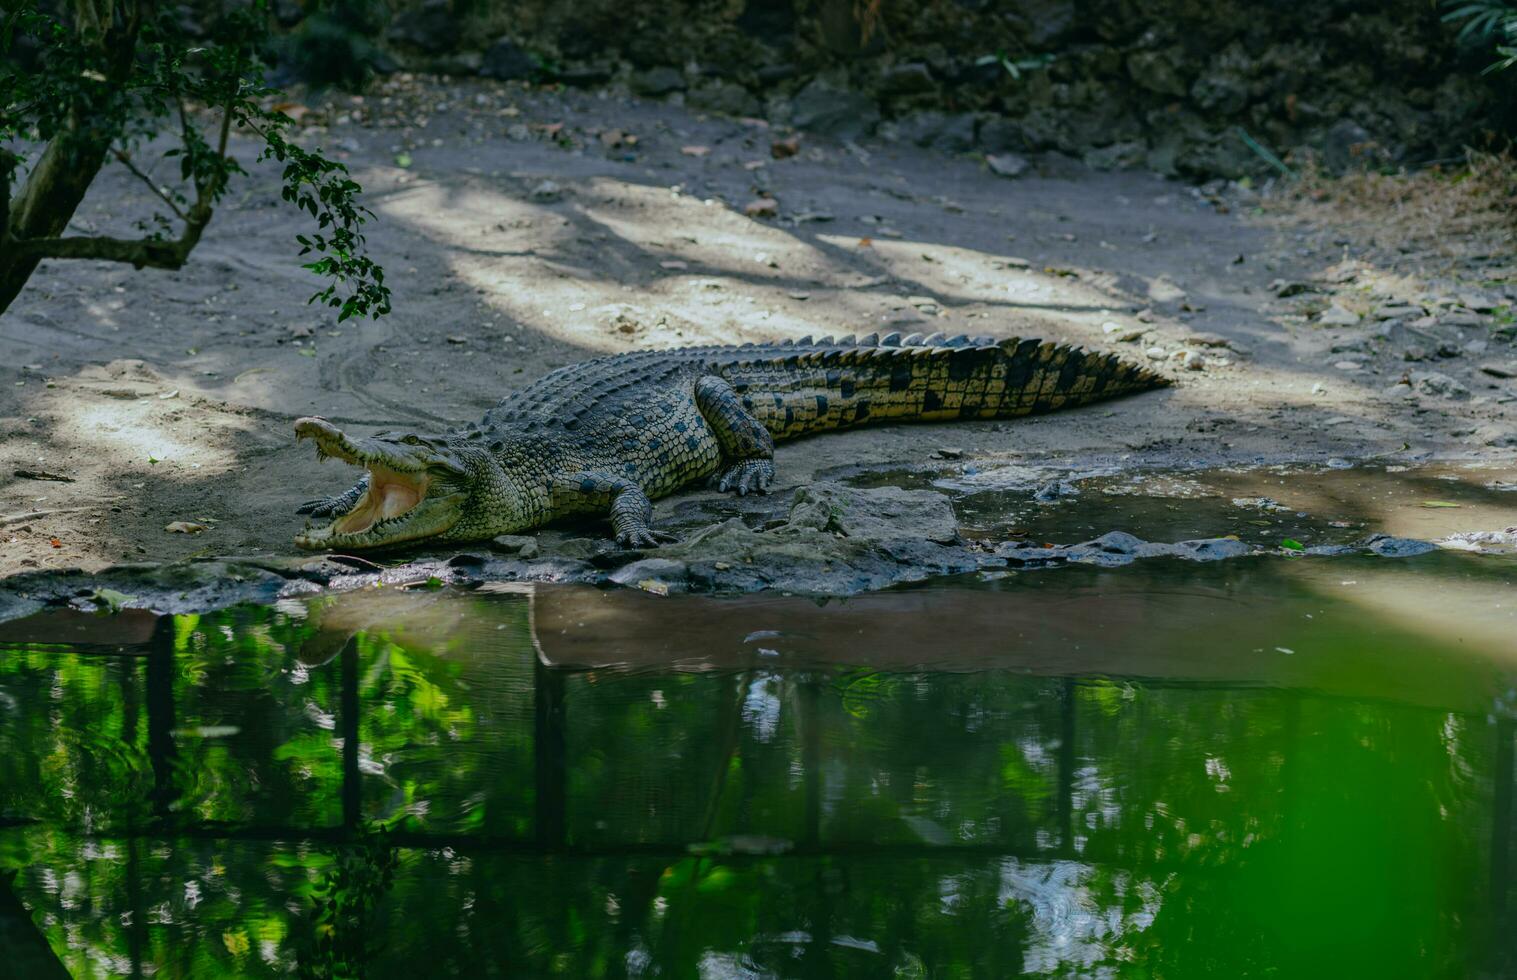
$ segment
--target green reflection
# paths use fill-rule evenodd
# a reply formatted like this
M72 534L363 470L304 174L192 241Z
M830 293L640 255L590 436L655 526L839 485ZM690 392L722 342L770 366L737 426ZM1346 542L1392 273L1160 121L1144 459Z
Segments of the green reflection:
M609 660L649 663L637 635L668 643L686 621L716 622L711 608L672 598L624 608L602 593L547 589L529 596L387 591L160 620L149 637L120 649L0 641L0 866L52 954L74 976L767 976L1460 977L1509 968L1513 771L1510 678L1501 665L1383 622L1298 581L1247 571L1250 603L1211 579L1204 591L1160 568L1147 585L1177 620L1078 654L1130 661L1124 677L1052 669L1047 636L1006 643L1001 661L958 668L980 620L1031 592L1068 616L1104 577L1074 571L1017 593L910 593L822 609L790 599L748 607L746 620L815 624L798 641L694 638L680 668L620 669L565 660L563 635L595 614ZM890 650L834 641L923 596L954 608L965 633L912 669ZM1440 684L1404 691L1380 677L1354 676L1371 657L1438 665ZM1209 643L1225 661L1201 679L1171 671L1184 643ZM1312 662L1246 659L1255 648L1300 645L1306 611L1320 652ZM1087 621L1121 607L1106 589ZM65 615L42 624L65 637L75 628Z

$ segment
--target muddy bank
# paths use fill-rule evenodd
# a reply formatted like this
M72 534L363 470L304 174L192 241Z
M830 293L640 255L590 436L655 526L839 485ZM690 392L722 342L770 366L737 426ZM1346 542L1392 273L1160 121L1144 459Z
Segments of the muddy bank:
M778 500L847 469L884 471L919 467L946 456L984 473L1019 465L1067 470L1255 465L1262 461L1510 459L1517 451L1510 256L1411 255L1402 267L1324 227L1283 227L1254 220L1246 187L1212 195L1146 174L1102 174L1056 160L1011 181L970 160L901 144L799 138L798 152L776 159L770 145L793 134L612 93L526 93L497 83L398 83L371 98L317 105L306 118L305 139L337 148L367 188L377 217L369 239L396 289L396 313L378 323L339 323L302 301L313 287L293 256L301 219L278 203L276 174L254 166L251 183L219 213L189 266L173 275L82 262L48 264L0 323L0 574L238 554L289 562L300 501L345 489L354 475L294 445L292 419L319 413L359 432L404 427L429 430L476 419L510 390L568 361L621 350L884 330L1034 336L1114 350L1173 374L1174 388L1087 409L1021 421L862 430L780 447ZM75 219L82 232L131 234L130 219L152 206L125 173L109 170ZM772 219L742 213L759 194L776 203ZM658 521L671 521L692 496L659 502ZM1062 541L1092 540L1111 524Z
M774 592L807 596L848 596L948 576L976 574L986 581L1076 564L1115 569L1141 561L1324 560L1359 554L1389 559L1517 554L1517 473L1486 470L1412 470L1394 465L1369 469L1280 467L1242 471L1126 472L1083 473L1028 469L988 474L963 469L894 475L897 485L877 485L879 474L862 473L851 483L824 481L788 494L734 499L707 493L683 500L660 526L678 536L677 543L648 552L621 549L592 525L550 529L536 536L504 536L479 547L377 561L345 555L275 559L253 556L117 566L96 572L28 573L0 582L0 619L16 619L50 606L102 611L129 608L190 612L318 594L378 588L429 589L449 584L495 590L529 582L625 587L658 595ZM1113 528L1086 539L1079 532L1090 527Z

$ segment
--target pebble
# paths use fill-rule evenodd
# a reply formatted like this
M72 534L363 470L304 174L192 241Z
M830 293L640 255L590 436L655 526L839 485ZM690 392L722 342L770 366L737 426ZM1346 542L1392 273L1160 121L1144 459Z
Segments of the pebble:
M1343 371L1356 371L1362 369L1363 365L1361 362L1348 360L1341 360L1333 363L1333 367L1338 370Z
M1496 378L1505 379L1517 378L1517 361L1509 361L1507 362L1487 362L1479 365L1479 371Z
M552 180L543 180L531 189L530 195L534 200L547 202L559 200L562 195L562 187Z
M1145 350L1146 356L1153 360L1164 360L1168 355L1164 348L1160 347L1152 347Z
M1030 165L1026 159L1016 154L1009 153L1005 154L990 154L985 157L986 164L993 174L1008 178L1015 178L1020 176L1028 170Z
M1335 303L1319 315L1318 319L1321 324L1339 326L1350 326L1357 325L1361 319L1360 314L1347 309Z

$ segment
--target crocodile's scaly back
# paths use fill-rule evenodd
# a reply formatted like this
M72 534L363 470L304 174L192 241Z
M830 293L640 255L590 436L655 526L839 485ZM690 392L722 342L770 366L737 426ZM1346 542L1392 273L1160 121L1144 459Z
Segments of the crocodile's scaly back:
M871 423L992 419L1048 412L1169 384L1163 376L1113 355L1037 340L889 334L774 343L699 347L616 355L563 367L507 398L485 416L484 428L534 422L553 425L585 421L602 412L614 416L694 377L712 373L729 380L745 407L780 441Z
M367 478L344 494L306 506L307 513L335 519L296 538L304 547L378 548L427 537L465 542L528 529L574 514L598 513L610 516L618 541L633 548L655 544L651 500L713 475L720 490L764 491L774 479L774 441L877 422L919 422L1002 418L1050 411L1165 385L1164 377L1117 357L1038 340L893 335L637 352L590 360L560 369L502 400L481 422L434 435L391 433L352 439L324 419L299 419L296 434L317 440L320 453L366 467Z
M748 409L779 440L878 422L921 422L1005 418L1071 407L1168 384L1164 377L1114 356L1036 340L948 337L939 336L896 338L809 342L734 350L718 368Z

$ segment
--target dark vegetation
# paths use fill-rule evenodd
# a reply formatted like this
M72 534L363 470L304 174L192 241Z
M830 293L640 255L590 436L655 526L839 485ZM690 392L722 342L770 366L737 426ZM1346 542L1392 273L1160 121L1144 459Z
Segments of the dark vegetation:
M0 260L0 312L13 301L40 262L51 259L99 259L167 270L183 266L233 181L246 173L228 143L234 132L256 140L260 158L283 163L283 200L311 214L316 231L299 237L302 255L314 255L306 267L327 282L312 298L339 309L339 318L387 313L390 300L381 269L365 255L362 227L371 215L359 202L360 188L343 165L288 139L289 119L272 107L274 91L264 84L262 55L269 42L269 20L262 0L231 9L206 25L186 20L179 9L150 0L80 0L60 9L35 0L8 3L0 34ZM65 235L70 221L100 169L111 162L127 168L150 189L163 208L136 221L136 237Z

